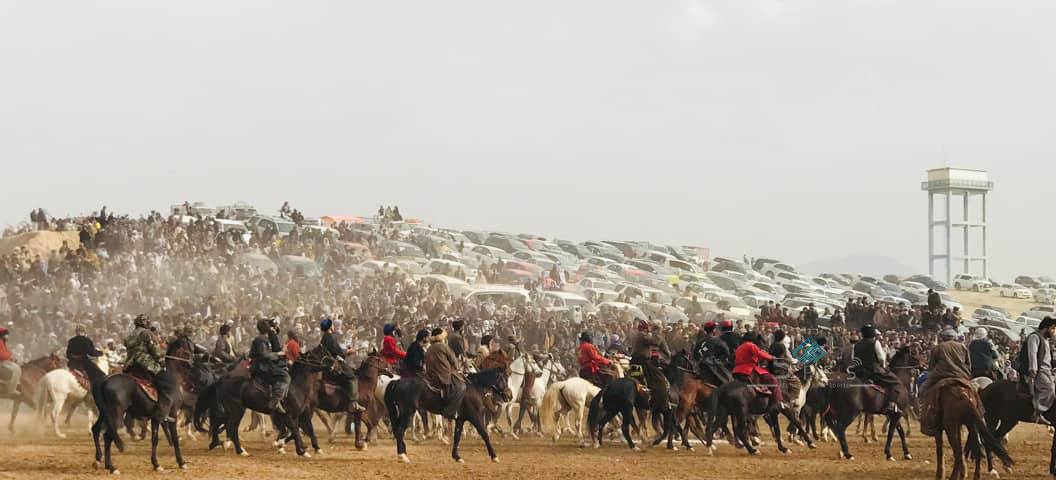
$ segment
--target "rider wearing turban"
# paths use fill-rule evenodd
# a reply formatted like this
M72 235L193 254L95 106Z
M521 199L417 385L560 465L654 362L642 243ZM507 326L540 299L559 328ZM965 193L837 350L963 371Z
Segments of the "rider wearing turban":
M992 344L987 338L988 331L983 327L978 327L973 332L973 340L969 343L968 348L971 362L972 378L979 377L985 377L995 380L1000 380L1003 376L1000 371L996 369L995 361L999 358Z

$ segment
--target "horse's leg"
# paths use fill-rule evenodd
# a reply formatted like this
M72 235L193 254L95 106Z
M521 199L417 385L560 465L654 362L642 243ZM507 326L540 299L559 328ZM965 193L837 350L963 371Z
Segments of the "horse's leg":
M903 452L903 460L911 460L912 458L908 448L907 437L908 436L905 431L900 425L896 425L896 431L898 432L901 445Z
M13 404L8 427L9 432L13 434L15 431L14 425L22 402L21 402L20 398L13 398Z
M471 423L484 442L487 452L493 463L498 463L498 457L490 438L490 434L487 432L486 427L482 422L480 418L474 417L469 417L467 420Z
M156 418L150 421L151 439L151 463L155 471L159 472L164 470L158 462L157 453L157 449L159 441L159 436L158 434L159 422Z
M313 450L317 455L322 453L314 427L312 420L314 412L310 409L306 409L305 413L302 414L302 423L301 428L308 436Z
M229 439L231 440L234 446L236 454L243 456L249 456L249 454L242 446L240 439L239 427L242 419L245 414L245 410L240 407L238 408L230 409L225 424Z
M50 419L53 425L55 435L59 438L66 438L65 434L61 432L58 420L61 416L62 410L66 400L65 395L59 394L54 394L53 399L53 403L50 410ZM75 409L71 408L66 423L69 424L69 417ZM42 412L44 411L45 405L38 405ZM43 386L42 388L47 388L47 386Z
M944 475L943 437L943 432L941 429L936 432L935 439L936 463L936 469L935 480L941 480Z
M870 433L871 441L875 443L878 442L878 437L876 432L875 421L875 416L871 415L868 421Z
M598 423L597 428L597 441L594 446L599 449L602 445L602 440L604 436L604 431L608 424L617 414L617 412L609 412L607 410Z
M897 427L900 427L901 417L900 413L895 413L888 416L886 421L887 427L885 449L884 447L885 458L890 461L894 461L894 458L891 453L891 448L893 441L893 437Z
M812 449L816 448L812 439L808 433L807 428L800 420L798 415L795 412L791 406L782 410L779 412L789 421L790 429L795 429L799 437L806 442L808 448ZM776 416L774 420L778 420Z
M524 401L518 401L518 414L517 419L513 425L512 430L514 434L522 434L523 432L521 426L523 419L529 408Z
M102 461L102 454L99 437L104 429L104 423L101 415L100 418L91 426L91 433L95 450L95 461L94 465L97 470L101 466L100 462Z
M732 415L732 419L734 434L745 448L750 455L755 455L759 453L749 440L749 421L747 417L747 412L739 412Z
M358 412L348 417L353 421L355 440L354 444L357 450L365 450L366 448L365 442L361 436L361 426L363 422L363 414ZM369 440L369 426L368 428L367 436Z
M180 441L178 433L178 426L174 423L166 423L163 424L163 428L167 426L169 430L175 457L177 464L180 469L187 469L187 465L182 456L182 450L180 445Z
M625 440L628 444L629 448L633 450L640 450L635 444L630 434L630 425L633 420L633 416L634 412L632 408L626 408L623 413L623 417L621 427L621 431Z
M842 420L837 417L836 418L826 419L830 428L835 435L840 445L841 452L843 459L853 460L854 456L850 453L848 443L846 437L846 428L854 421L854 417L850 417L850 419Z
M464 463L464 461L461 457L459 451L466 418L460 415L456 417L452 445L452 458L459 463Z
M296 455L310 459L310 454L308 454L302 437L299 419L286 415L284 421L288 429L288 433L292 436L295 446Z
M105 468L112 474L118 474L118 470L112 461L112 445L116 436L116 434L108 430L104 433L105 451Z
M954 460L954 464L953 471L950 476L951 480L963 480L966 476L966 467L963 454L961 439L961 427L959 424L955 426L951 424L946 426L946 432L951 448Z
M406 453L407 452L405 440L404 436L407 428L413 421L415 413L412 409L406 407L400 409L397 417L393 421L391 426L393 435L396 442L398 460L409 464L410 460Z

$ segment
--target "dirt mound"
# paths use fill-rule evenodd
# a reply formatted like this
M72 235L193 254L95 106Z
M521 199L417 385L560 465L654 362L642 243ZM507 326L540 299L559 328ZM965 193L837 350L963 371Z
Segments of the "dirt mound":
M32 255L39 255L43 258L48 256L52 252L60 249L64 241L68 242L69 248L74 249L79 247L79 237L77 231L38 231L36 232L28 232L13 236L0 239L0 256L8 255L23 247L27 248Z

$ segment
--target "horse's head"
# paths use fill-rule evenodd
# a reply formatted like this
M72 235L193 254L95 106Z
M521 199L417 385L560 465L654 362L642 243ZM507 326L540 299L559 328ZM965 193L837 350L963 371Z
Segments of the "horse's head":
M357 376L368 379L375 379L381 375L393 376L393 372L386 361L377 355L368 355L362 362L357 370Z
M58 354L53 352L46 359L44 366L46 371L56 370L62 366L62 359Z
M512 392L508 385L507 375L503 369L499 368L495 368L485 370L469 376L469 380L472 385L481 390L494 392L502 402L509 402L513 396Z
M567 375L567 371L563 365L558 361L557 361L552 353L548 353L546 356L547 360L547 368L555 375L559 377L563 378Z

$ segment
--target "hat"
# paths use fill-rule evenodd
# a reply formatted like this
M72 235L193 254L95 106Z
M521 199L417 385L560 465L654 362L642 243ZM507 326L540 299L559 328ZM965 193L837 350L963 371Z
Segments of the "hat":
M434 342L442 342L446 340L448 335L444 329L437 327L432 330L431 341Z
M589 343L593 341L592 339L592 335L588 332L585 331L580 334L579 341L581 342L585 342Z
M5 335L7 335L9 332L8 328L0 327L0 336Z
M874 338L877 332L875 327L871 325L864 325L860 330L861 334L863 338Z
M982 340L986 338L988 333L986 329L982 327L977 327L973 332L973 339L978 340Z
M709 332L712 331L716 328L717 324L713 321L708 321L703 325L702 329Z
M430 331L426 329L422 329L417 332L416 337L416 342L419 342L424 339L430 336Z
M323 331L328 331L332 328L333 324L333 321L329 318L324 318L320 323L320 329Z
M944 340L952 340L957 338L958 332L952 328L948 327L943 329L940 334L940 338Z
M383 334L386 335L392 335L395 331L395 325L390 323L391 324L385 324L383 327Z
M464 320L462 319L456 319L451 322L452 327L457 330L458 329L462 328L464 324Z
M489 345L492 341L493 340L493 336L489 334L486 334L481 336L480 343L481 345L485 346Z
M231 325L225 324L220 326L219 330L219 334L221 335L225 335L229 333L231 329Z
M721 322L720 327L721 330L726 331L732 330L734 325L732 321L728 320L725 320Z

